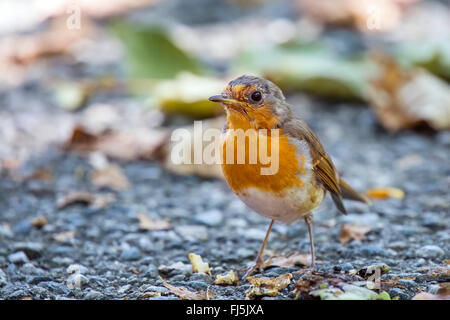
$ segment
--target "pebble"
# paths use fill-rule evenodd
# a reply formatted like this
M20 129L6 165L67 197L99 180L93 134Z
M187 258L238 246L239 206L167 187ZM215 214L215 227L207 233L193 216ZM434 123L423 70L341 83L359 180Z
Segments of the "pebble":
M204 241L208 240L208 231L206 227L205 226L193 225L185 225L183 226L179 226L175 227L175 231L183 238L186 240L191 241Z
M211 210L197 214L195 217L195 221L201 224L211 227L215 227L220 225L223 221L223 215L221 211L217 210L213 209L215 210Z
M246 239L258 241L263 241L265 237L266 233L266 231L261 229L251 228L252 229L247 229L244 234L244 236Z
M44 248L42 243L34 242L22 242L18 243L15 243L13 247L14 251L22 251L26 254L29 259L34 259L40 257Z
M358 253L366 257L379 256L385 256L387 255L387 251L383 248L375 245L361 245L358 250Z
M69 266L68 266L66 270L66 272L70 274L77 273L85 274L88 273L88 268L80 264L73 264Z
M0 288L6 285L7 283L7 278L5 273L1 268L0 271Z
M79 273L74 273L76 274L73 274L67 279L66 284L69 289L80 289L88 283L89 283L89 279L87 278L83 275Z
M342 271L347 271L355 269L353 265L350 263L343 263L342 265L341 263L341 267L340 265Z
M95 300L101 298L103 296L102 293L99 292L94 290L90 290L85 296L84 298L88 300Z
M135 247L130 247L130 248L123 250L120 256L120 258L124 260L129 261L137 260L141 258L141 253L139 249Z
M8 256L9 261L15 264L23 264L29 262L28 258L24 252L23 251L20 251L13 253Z
M410 295L409 295L402 290L398 288L392 288L388 290L388 294L389 294L391 298L397 297L397 296L402 300L409 299L410 297Z
M19 234L26 235L30 233L33 228L33 227L29 220L23 220L14 225L11 229L15 234Z
M420 257L428 259L436 259L441 257L445 255L445 252L439 247L435 245L427 245L420 248L415 252L417 257Z

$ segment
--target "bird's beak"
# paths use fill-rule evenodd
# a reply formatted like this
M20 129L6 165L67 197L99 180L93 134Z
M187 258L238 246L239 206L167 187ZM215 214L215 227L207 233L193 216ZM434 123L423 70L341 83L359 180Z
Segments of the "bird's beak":
M234 99L229 98L227 95L223 94L218 94L220 95L216 95L209 97L209 100L213 102L217 102L225 104L228 104L239 103L239 101Z
M247 112L242 104L239 100L233 99L224 94L218 94L220 95L216 95L209 97L209 100L213 102L218 102L223 104L226 108L234 110L244 114L247 114Z

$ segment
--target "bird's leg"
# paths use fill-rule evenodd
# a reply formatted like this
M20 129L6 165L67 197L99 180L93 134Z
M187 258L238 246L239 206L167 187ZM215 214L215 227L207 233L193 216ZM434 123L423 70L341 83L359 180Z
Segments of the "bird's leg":
M275 220L271 220L271 222L269 226L264 240L257 257L254 265L247 269L247 271L244 275L244 279L251 275L257 270L261 269L263 266L264 262L263 257L264 251L268 241L269 237L274 221Z
M309 234L310 244L311 264L311 269L314 269L315 265L315 257L314 240L312 227L313 223L313 215L311 214L309 214L304 218L307 225L308 230Z

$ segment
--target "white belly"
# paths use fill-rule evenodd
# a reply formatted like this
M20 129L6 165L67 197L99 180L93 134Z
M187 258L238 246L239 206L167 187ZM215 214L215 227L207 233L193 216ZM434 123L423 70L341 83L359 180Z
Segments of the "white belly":
M286 223L291 223L299 219L304 217L320 205L324 197L325 193L322 188L316 188L308 190L307 188L294 188L283 191L283 193L278 196L272 193L263 191L254 188L250 188L237 195L248 207L265 217Z

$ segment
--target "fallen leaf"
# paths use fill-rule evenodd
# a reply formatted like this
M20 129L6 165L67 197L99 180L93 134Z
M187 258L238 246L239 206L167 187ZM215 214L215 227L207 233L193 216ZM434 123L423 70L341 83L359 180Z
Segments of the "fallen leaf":
M100 209L105 207L116 200L115 196L111 193L97 194L86 191L72 191L67 194L61 197L57 201L57 208L62 209L70 205L78 203L89 205L91 205L93 208Z
M366 194L367 196L373 199L385 199L390 198L403 199L404 195L404 194L403 190L397 188L389 187L379 187L375 188L367 189Z
M435 294L427 292L421 292L415 295L412 299L413 300L450 300L450 282L444 282L446 283L441 283L439 284L439 288Z
M351 240L355 240L359 242L363 240L365 237L366 233L367 233L372 229L368 226L354 225L347 225L343 224L341 228L341 231L339 235L339 239L341 243L341 244L345 244L349 242Z
M210 269L209 268L209 264L204 262L203 261L200 255L195 254L190 252L188 256L192 266L192 269L194 273L205 273L209 275L211 275Z
M312 261L311 260L311 255L309 254L294 253L287 256L277 256L269 258L264 264L265 267L272 266L284 267L286 268L293 267L299 264L306 266L310 266Z
M342 289L336 288L329 288L321 289L310 292L310 295L319 297L323 300L391 300L389 295L386 291L379 294L373 291L363 287L359 287L355 285L345 284L347 285L343 285Z
M436 130L444 130L450 128L450 89L447 83L434 76L423 69L417 68L403 68L392 58L383 54L374 54L373 59L381 69L377 76L373 77L367 90L367 97L381 124L387 129L393 131L417 127L425 123L432 128Z
M31 220L31 225L32 225L37 228L40 228L47 224L48 224L48 222L45 216L40 216Z
M75 235L75 232L73 231L65 231L67 232L62 232L57 234L53 237L55 241L60 242L68 242L73 239L74 239Z
M159 292L145 292L141 294L138 298L139 299L143 299L156 297L160 297L161 295L161 293Z
M130 183L120 167L114 164L109 164L106 168L100 169L95 170L92 174L91 179L93 184L99 188L105 188L105 187L120 191L128 189L130 187Z
M194 147L198 145L202 145L202 154L204 150L211 142L204 140L201 135L194 134L194 126L179 128L184 130L184 136L181 142L170 141L164 149L165 156L164 165L167 170L180 175L197 175L209 178L219 178L223 179L223 175L221 167L219 163L208 164L204 162L200 164L194 164ZM205 131L209 129L217 129L221 131L225 122L225 117L219 117L211 119L202 120L202 129ZM175 147L180 151L180 146L190 152L189 157L185 163L183 162L179 164L173 162L171 157ZM214 139L214 143L220 143L218 139Z
M223 275L217 275L215 280L213 283L213 284L218 285L233 285L238 284L239 280L239 279L236 273L232 270L230 270L227 274Z
M174 286L168 283L162 278L160 276L160 279L165 287L172 293L181 298L179 299L186 300L203 300L212 298L216 298L215 297L214 293L208 293L203 291L197 292L193 292L185 288L179 287Z
M151 219L144 214L142 213L137 213L137 216L139 220L139 228L142 230L166 230L172 228L172 227L169 221L165 220L157 220Z
M44 169L39 169L37 170L36 170L27 178L31 180L52 181L53 179L53 174L50 170Z
M180 73L176 78L159 82L151 90L157 106L166 113L171 114L185 115L195 119L202 119L216 116L224 113L223 107L219 104L210 102L207 98L222 91L227 84L226 81L215 78L197 76L189 73Z
M246 291L244 296L247 298L253 298L263 296L276 296L280 290L282 290L288 286L291 282L293 275L288 273L281 276L274 278L264 278L248 277L246 278L249 282L251 284L249 289Z

